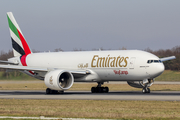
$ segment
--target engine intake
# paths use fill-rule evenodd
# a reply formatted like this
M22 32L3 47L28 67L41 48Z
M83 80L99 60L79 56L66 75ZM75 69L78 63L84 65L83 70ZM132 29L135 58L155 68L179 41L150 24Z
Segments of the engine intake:
M72 86L74 82L74 78L72 74L68 71L60 70L56 70L48 72L45 76L45 80L44 81L47 87L54 90L67 90L72 87Z

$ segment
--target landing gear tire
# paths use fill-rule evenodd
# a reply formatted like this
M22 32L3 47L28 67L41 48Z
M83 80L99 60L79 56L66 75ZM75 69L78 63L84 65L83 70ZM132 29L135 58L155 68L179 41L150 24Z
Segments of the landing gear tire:
M102 87L100 86L104 83L102 82L96 82L98 83L97 87L92 87L91 90L92 93L108 93L109 92L109 88L107 87Z
M147 93L150 93L150 88L147 88Z
M46 90L46 94L57 94L64 93L64 91L50 90L52 89L48 88Z
M50 94L51 89L47 88L46 90L46 94Z
M150 93L150 88L143 88L142 91L142 93Z
M59 94L63 94L65 92L63 91L58 91Z
M98 90L95 92L100 93L101 93L103 88L101 87L97 87L96 89Z
M94 87L92 87L91 90L92 93L95 93L96 92L96 88Z
M91 90L92 93L108 93L109 92L109 88L107 87L92 87Z
M107 87L105 87L105 92L108 93L109 92L109 88Z

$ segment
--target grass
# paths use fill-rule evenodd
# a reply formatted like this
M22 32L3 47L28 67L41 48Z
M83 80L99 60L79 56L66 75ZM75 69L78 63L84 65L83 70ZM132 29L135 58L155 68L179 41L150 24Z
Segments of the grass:
M93 118L108 119L106 118L113 119L121 119L126 120L133 119L159 120L180 119L180 101L130 101L108 100L37 100L15 99L0 99L0 115L3 116L44 116L48 117L77 118ZM28 81L24 81L25 78L27 80L25 75L24 79L16 79L10 80L10 78L4 80L0 79L0 90L44 90L47 88L43 81L28 78ZM156 81L180 81L180 72L170 71L165 71L162 75L157 78L156 77ZM131 87L127 84L115 84L107 83L104 85L109 87L110 91L141 91L141 89ZM152 91L180 91L180 85L164 85L160 84L160 85L155 84L150 87ZM98 85L95 83L75 83L70 90L77 90L79 91L83 90L90 91L91 87ZM10 120L12 119L7 119Z
M8 72L4 72L0 71L0 80L36 80L36 79L30 76L28 76L28 75L18 71Z
M0 115L3 116L44 116L48 117L77 118L88 118L115 119L123 119L121 118L128 119L180 119L180 102L178 101L129 101L107 100L36 100L14 99L0 99Z
M180 81L180 72L178 71L165 70L162 74L163 75L161 75L154 80L158 81Z

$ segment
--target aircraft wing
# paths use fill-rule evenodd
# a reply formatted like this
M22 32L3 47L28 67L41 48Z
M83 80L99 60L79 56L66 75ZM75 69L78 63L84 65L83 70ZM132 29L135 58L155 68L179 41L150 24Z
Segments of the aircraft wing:
M13 65L0 65L0 68L6 69L19 70L35 71L38 72L46 72L59 69L60 68L52 68L54 69L50 68L46 68L34 67L25 66ZM79 70L81 71L77 70L66 70L74 74L81 74L86 75L84 74L89 74L91 73L87 70Z
M49 70L47 68L43 68L31 67L25 66L11 65L0 65L0 68L9 69L18 70L22 70L35 71L43 72L47 72Z
M174 59L176 59L176 57L175 56L172 56L168 57L160 58L160 59L162 62Z

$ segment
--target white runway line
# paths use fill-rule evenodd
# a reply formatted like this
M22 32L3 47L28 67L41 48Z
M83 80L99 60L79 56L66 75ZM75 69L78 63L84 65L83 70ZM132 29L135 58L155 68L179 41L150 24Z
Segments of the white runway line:
M114 120L112 119L92 119L78 118L59 118L55 117L57 118L53 117L46 117L42 116L38 117L22 117L8 116L0 116L0 119L4 119L8 118L13 119L35 119L48 120Z

